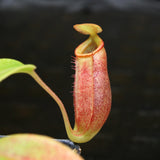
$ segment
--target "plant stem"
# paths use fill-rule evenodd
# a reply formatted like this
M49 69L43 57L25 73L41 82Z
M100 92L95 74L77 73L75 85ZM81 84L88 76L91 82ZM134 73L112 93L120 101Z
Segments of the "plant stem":
M59 107L61 111L65 126L66 130L68 135L70 135L73 131L71 127L67 112L66 111L64 106L62 102L56 94L47 86L35 71L34 71L30 73L29 73L33 78L46 92L55 100Z

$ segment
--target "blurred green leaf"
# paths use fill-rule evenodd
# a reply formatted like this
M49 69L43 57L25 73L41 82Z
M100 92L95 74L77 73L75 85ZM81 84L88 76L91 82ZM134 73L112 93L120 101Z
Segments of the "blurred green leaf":
M32 134L13 134L15 135L10 135L0 139L0 160L72 160L70 159L79 160L83 160L83 158L67 146L50 137L40 135Z

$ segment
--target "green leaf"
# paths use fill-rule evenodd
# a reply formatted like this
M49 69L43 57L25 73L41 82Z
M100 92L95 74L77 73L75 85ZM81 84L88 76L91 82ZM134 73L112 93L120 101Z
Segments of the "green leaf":
M31 74L36 68L37 67L31 64L24 64L19 61L13 59L3 58L1 59L0 60L0 82L10 76L17 73L24 73Z

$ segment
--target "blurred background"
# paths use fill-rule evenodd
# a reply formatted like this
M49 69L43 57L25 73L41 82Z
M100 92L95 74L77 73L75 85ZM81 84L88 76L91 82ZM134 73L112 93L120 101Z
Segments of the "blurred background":
M74 24L87 22L99 24L104 29L100 35L104 41L106 50L108 54L108 67L112 90L113 99L111 112L109 118L100 132L94 139L87 143L80 145L82 149L82 156L87 160L114 160L121 159L125 160L132 159L142 160L159 159L158 155L160 147L160 43L160 0L75 0L0 0L0 58L13 58L21 61L25 63L35 64L37 67L36 71L40 76L55 92L61 98L65 105L72 124L74 123L74 117L72 97L73 75L72 63L74 55L74 49L88 37L80 34L72 29ZM43 134L57 138L67 138L63 122L60 111L57 105L36 83L32 78L27 75L17 74L0 83L0 134L8 134L25 132Z

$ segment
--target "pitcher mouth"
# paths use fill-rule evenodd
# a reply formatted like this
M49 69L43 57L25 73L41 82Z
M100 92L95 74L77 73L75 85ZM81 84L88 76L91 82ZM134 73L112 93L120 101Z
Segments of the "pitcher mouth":
M75 56L78 57L87 57L92 56L102 49L104 47L104 43L101 38L97 35L93 36L91 36L85 41L78 46L75 50Z

